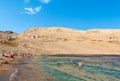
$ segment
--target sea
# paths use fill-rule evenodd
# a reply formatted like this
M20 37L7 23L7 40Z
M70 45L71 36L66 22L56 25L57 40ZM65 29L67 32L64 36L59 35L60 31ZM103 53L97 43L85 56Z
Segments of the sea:
M72 54L70 55L44 55L39 57L38 64L39 62L38 67L41 69L49 76L51 76L54 80L52 81L120 81L120 56L118 55L76 55ZM78 67L77 63L80 59L83 65L81 66L83 67ZM76 61L76 66L74 66L74 64ZM71 61L72 59L72 63Z

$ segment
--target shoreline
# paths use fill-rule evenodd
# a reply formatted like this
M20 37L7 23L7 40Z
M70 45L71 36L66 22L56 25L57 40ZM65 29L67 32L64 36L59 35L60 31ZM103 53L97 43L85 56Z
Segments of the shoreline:
M16 59L14 63L12 64L3 65L2 67L5 67L5 65L7 69L2 71L1 73L0 71L0 81L9 81L10 75L15 72L15 69L18 69L19 73L18 77L19 77L24 80L27 81L36 81L34 80L40 81L38 80L42 81L40 80L45 81L52 81L53 78L49 76L43 71L39 68L39 64L38 61L39 57L44 56L49 56L56 57L54 56L65 57L73 57L73 56L77 57L81 56L79 57L98 57L107 56L109 57L120 56L120 55L87 55L73 54L63 54L65 55L61 54L56 54L58 55L37 55L33 57L35 58L30 58L18 59L20 60Z
M18 79L21 81L53 81L49 79L51 78L39 68L37 61L38 60L40 56L36 56L33 58L28 58L24 59L13 65L14 69L15 70L11 73L10 77L10 79L12 75L16 73L16 68L18 72L17 76L13 77L16 79L13 81L18 81Z
M0 59L1 60L0 71L0 81L9 81L11 74L15 72L15 70L19 67L15 67L16 63L17 64L21 66L21 62L25 62L23 61L28 58L25 58L24 59L19 56L17 57L16 57L13 59L6 58L6 57L3 59L2 60ZM5 64L5 62L6 62L6 63Z
M113 54L115 55L107 54L50 54L52 55L48 54L49 55L45 54L47 55L40 55L43 56L51 56L55 57L53 56L66 57L73 57L73 56L77 57L81 56L79 57L96 57L107 56L109 57L114 56L112 57L116 56L120 56L120 54L115 54L117 55Z
M12 64L2 64L2 66L0 66L0 81L9 81L10 74L15 71L13 70L15 69Z

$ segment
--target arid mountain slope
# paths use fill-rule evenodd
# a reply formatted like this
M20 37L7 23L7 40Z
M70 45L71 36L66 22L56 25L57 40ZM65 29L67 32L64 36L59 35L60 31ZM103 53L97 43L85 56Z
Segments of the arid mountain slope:
M3 50L8 52L13 50L15 50L13 49L17 47L17 43L13 42L17 39L18 34L15 33L11 31L0 31L0 51L4 51Z
M14 40L11 42L16 44L16 46L14 48L15 51L24 52L33 52L37 54L115 54L120 55L120 30L101 30L97 29L84 31L80 30L76 30L64 28L33 28L29 30L28 30L17 36L16 40Z
M25 47L31 51L33 51L33 50L38 53L40 52L40 54L119 54L120 52L119 47L120 49L120 30L89 30L87 31L75 30L64 28L33 28L31 29L26 31L20 35L19 36L20 39L28 41L20 46L22 46Z
M13 40L17 37L17 34L11 31L0 31L0 42L3 42Z

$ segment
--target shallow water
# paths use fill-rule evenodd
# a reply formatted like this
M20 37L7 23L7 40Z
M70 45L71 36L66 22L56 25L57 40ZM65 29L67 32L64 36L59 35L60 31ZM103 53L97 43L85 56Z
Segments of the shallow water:
M54 77L56 81L120 81L120 56L76 56L72 55L74 56L44 56L40 57L39 62L38 60L39 64L39 67L44 71L50 76ZM74 64L70 62L71 57L74 61L80 60L78 59L82 60L83 64L83 65L80 69L78 66L74 67L73 65Z

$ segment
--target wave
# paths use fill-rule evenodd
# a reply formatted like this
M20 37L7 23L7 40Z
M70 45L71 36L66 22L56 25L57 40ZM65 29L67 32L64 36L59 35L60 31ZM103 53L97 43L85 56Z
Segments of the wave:
M16 70L10 75L9 81L22 81L20 75L20 73L18 69L14 69Z

